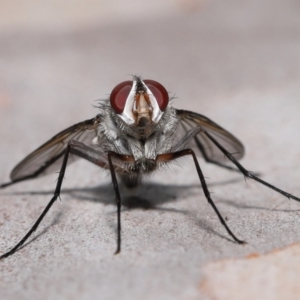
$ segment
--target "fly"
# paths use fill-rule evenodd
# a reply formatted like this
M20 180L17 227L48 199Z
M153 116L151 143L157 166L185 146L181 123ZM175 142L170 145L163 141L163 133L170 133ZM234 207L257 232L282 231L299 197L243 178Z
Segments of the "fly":
M119 179L128 187L134 187L139 184L143 176L151 173L161 167L185 156L191 156L193 160L205 197L217 215L221 223L234 241L240 244L245 243L235 236L226 223L212 199L203 174L197 159L195 151L199 150L206 162L212 163L224 168L238 171L246 177L254 180L274 190L290 199L300 201L300 199L264 181L246 169L238 161L244 156L244 148L241 142L230 133L206 117L191 111L175 109L170 105L168 92L161 84L153 80L142 80L139 76L134 76L132 81L125 81L119 84L112 90L109 100L102 101L99 105L99 114L93 118L76 124L59 133L26 157L13 169L10 175L11 181L0 185L3 188L21 181L32 179L45 174L53 172L59 165L60 171L54 194L52 198L30 230L12 249L0 256L0 259L6 258L16 252L35 231L53 204L59 197L70 153L79 158L83 158L110 172L116 196L117 208L117 247L115 254L119 253L121 249L121 198L118 185ZM224 161L227 157L238 169L227 166Z

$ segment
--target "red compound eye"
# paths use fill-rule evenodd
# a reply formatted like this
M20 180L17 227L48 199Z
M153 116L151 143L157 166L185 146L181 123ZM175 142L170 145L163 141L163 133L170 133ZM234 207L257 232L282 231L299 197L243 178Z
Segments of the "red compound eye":
M169 100L169 96L167 90L164 88L165 87L158 82L153 80L144 80L144 82L151 91L155 97L157 101L159 107L161 111L164 111L168 104Z
M117 114L121 114L123 112L126 102L128 96L131 90L132 86L132 81L124 81L116 86L112 91L110 95L110 103L112 107Z

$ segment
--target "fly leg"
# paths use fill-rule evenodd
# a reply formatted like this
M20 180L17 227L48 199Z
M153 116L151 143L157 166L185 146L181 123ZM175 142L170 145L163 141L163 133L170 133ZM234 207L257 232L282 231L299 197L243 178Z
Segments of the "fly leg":
M0 256L0 260L9 256L15 253L26 241L33 233L38 227L41 222L55 201L60 197L60 193L63 180L68 160L69 154L72 153L81 157L103 168L107 168L107 154L103 152L98 151L83 144L77 141L73 140L74 141L70 141L64 153L64 157L60 171L53 197L48 204L32 227L24 237L9 251ZM117 163L116 167L119 167Z
M121 198L117 180L116 175L116 171L120 173L125 176L129 174L124 167L124 163L129 164L134 164L134 157L127 155L122 155L111 151L107 153L101 152L85 145L85 144L79 142L74 140L72 142L73 148L71 148L71 153L79 156L103 168L110 170L112 181L114 188L116 196L117 210L117 248L114 254L118 254L121 250ZM108 165L107 161L108 159Z
M20 242L15 245L11 250L0 256L0 260L5 258L15 253L25 242L37 228L53 204L57 199L60 195L61 186L62 184L65 172L69 154L70 153L71 145L69 144L66 149L63 161L57 182L53 197L52 198L35 223L25 236L22 238Z
M177 159L184 156L191 155L194 161L195 166L202 186L203 191L207 200L214 210L218 217L221 223L225 228L228 233L234 240L236 242L240 244L244 244L245 242L237 238L230 229L226 223L225 220L214 203L211 197L203 174L195 154L193 150L189 149L186 149L172 153L161 154L157 156L157 162L166 162Z
M293 199L297 201L300 201L300 199L297 197L278 188L259 178L254 174L246 169L236 160L232 154L228 152L225 148L212 137L208 132L204 131L204 132L209 139L217 146L232 163L234 163L241 172L245 177L250 178L270 188L283 195L289 199Z
M117 180L115 172L115 167L112 161L112 157L114 159L114 163L118 161L118 162L129 163L133 163L134 161L134 157L132 156L127 155L123 155L110 151L108 154L109 169L110 169L112 181L114 188L116 196L117 208L117 248L114 254L118 254L121 250L121 198L120 194Z

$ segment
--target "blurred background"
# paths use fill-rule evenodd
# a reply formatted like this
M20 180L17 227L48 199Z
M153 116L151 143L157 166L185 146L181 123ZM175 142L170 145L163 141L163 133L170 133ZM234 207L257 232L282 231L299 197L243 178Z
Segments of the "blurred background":
M299 83L300 73L300 2L296 0L255 0L249 1L227 0L169 0L161 1L113 0L109 1L99 0L82 1L78 0L43 1L33 0L0 0L0 116L2 120L9 116L14 119L8 126L6 121L1 124L2 132L22 130L28 132L42 130L46 137L73 123L96 115L94 100L106 98L114 86L122 81L130 79L132 74L160 81L172 95L178 97L173 106L194 110L226 124L228 129L235 128L240 119L235 117L251 111L252 122L258 122L267 112L270 116L287 103L300 109L298 94L295 90ZM274 98L288 91L290 97L275 103ZM36 122L27 122L32 117ZM27 142L28 150L32 150ZM245 134L239 131L235 134Z
M171 93L179 97L175 105L188 107L202 111L209 101L216 101L216 108L220 94L228 96L241 91L270 90L282 88L300 79L300 17L300 2L296 0L256 0L248 1L228 0L224 1L212 0L170 0L160 1L114 0L110 1L98 0L81 1L77 0L48 1L26 0L0 0L0 97L2 110L21 105L28 114L35 111L29 106L38 107L40 112L56 104L56 98L61 107L60 111L78 111L78 119L87 117L91 113L86 113L94 99L106 97L118 82L129 79L131 74L139 74L146 78L152 78L163 83Z
M49 1L33 0L0 0L0 156L1 182L6 181L13 166L28 153L61 130L77 122L94 117L97 113L95 100L107 98L114 86L134 74L161 82L175 99L172 106L196 111L207 116L239 137L246 146L247 155L243 161L250 169L267 174L270 181L275 182L299 195L295 189L300 176L300 0L294 0L153 0L149 1L133 0L53 0ZM193 256L183 256L179 249L178 256L182 259L182 266L172 269L172 256L162 258L163 263L158 263L158 269L164 267L168 272L160 277L161 283L166 285L157 289L161 292L165 287L165 293L153 294L141 285L139 291L132 295L149 295L149 299L158 299L154 295L181 295L180 299L197 299L200 279L200 265L207 262L207 258L224 258L224 248L227 256L242 255L249 251L224 242L223 248L217 250L219 240L210 244L212 233L204 230L205 243L189 246L195 242L195 234L183 238L186 246L195 251ZM109 282L108 287L125 280L122 272L116 275L116 271L122 264L113 269L114 262L106 265L104 278ZM89 183L98 184L98 176L90 177L88 172L82 175L81 169L73 168L73 185ZM154 273L149 277L145 276L150 286L155 273L156 254L151 253L145 265L146 273L151 269ZM37 204L33 201L26 212L17 211L11 212L11 198L7 198L7 215L27 216ZM173 179L172 183L188 181L198 184L197 175L190 179L192 163L181 178ZM47 291L47 278L56 278L56 269L44 276L44 285L34 279L29 286L44 286L43 294ZM123 295L132 282L127 282L117 291L101 286L102 293ZM86 290L94 291L96 296L100 288L97 281L83 282L82 293ZM253 220L248 219L246 210L241 218L247 224L239 227L244 229L243 236L254 228ZM170 283L168 278L170 269L173 277L186 272L186 289L181 290L180 277ZM289 228L282 235L286 244L297 240L295 232ZM273 238L271 229L263 238L270 237L269 243L259 242L260 245L281 245L280 239ZM203 164L204 168L212 173L214 179L224 179L215 167ZM65 289L60 290L60 281L56 282L58 290L68 295L77 279ZM221 187L223 194L232 196L234 186ZM98 254L112 255L112 249L102 252L97 250L104 244L100 241L96 248ZM21 191L26 187L36 187L34 181L15 187ZM60 226L68 233L59 233L60 237L68 237L72 231L67 227ZM267 199L259 187L254 196ZM1 240L7 239L6 249L10 241L10 234L5 232ZM12 282L8 281L3 299L7 297ZM39 181L53 188L53 179ZM139 241L132 249L141 250L143 241ZM69 263L65 260L66 265L62 278L68 274ZM244 186L240 185L241 190L234 190L239 195L244 195ZM108 245L114 245L114 236L111 232ZM171 179L163 174L160 178L162 183ZM78 267L78 281L85 266ZM100 267L97 272L89 274L90 278L97 278ZM208 214L204 209L202 218L210 217L211 209ZM205 248L203 256L199 257L201 244ZM169 254L167 248L158 255ZM96 227L100 216L96 216L94 220ZM43 268L35 268L36 275ZM224 233L222 227L215 230ZM44 197L41 201L41 208L45 202ZM134 253L131 263L136 262ZM234 210L233 215L241 213ZM257 252L262 251L259 245ZM92 259L89 266L93 267Z

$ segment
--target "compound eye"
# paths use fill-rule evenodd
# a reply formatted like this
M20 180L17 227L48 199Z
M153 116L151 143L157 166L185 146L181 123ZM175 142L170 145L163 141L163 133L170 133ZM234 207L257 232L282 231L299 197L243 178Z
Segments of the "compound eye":
M110 95L110 103L112 107L117 114L121 114L125 108L126 102L127 99L132 87L132 81L124 81L116 86L112 91Z
M161 111L164 111L168 104L169 100L169 96L167 90L164 88L165 87L158 82L153 80L143 80L144 82L156 98L158 105Z

